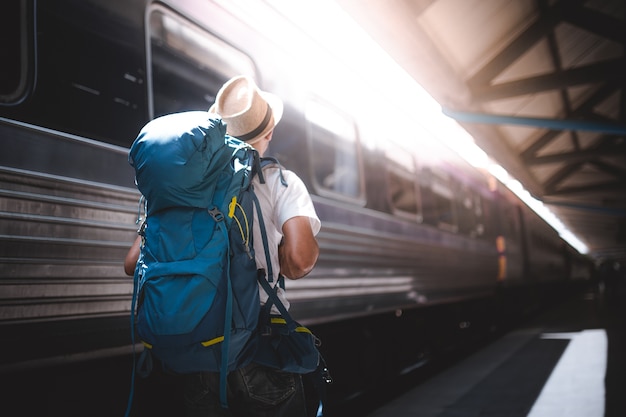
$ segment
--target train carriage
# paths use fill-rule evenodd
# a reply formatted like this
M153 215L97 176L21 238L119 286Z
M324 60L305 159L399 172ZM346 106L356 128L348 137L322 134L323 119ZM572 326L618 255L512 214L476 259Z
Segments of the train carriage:
M359 72L327 53L268 4L262 22L221 1L9 0L0 5L6 72L0 73L0 321L4 338L1 369L129 352L129 313L133 281L123 274L122 261L135 235L140 200L127 159L128 148L143 125L156 116L179 111L209 109L221 84L236 73L253 76L262 88L283 97L286 110L269 152L304 178L323 224L319 237L321 252L318 265L307 279L287 283L294 316L304 324L317 325L390 312L399 315L402 311L516 294L515 290L575 278L588 279L586 262L509 190L438 142L437 133L425 130L415 115L395 106L387 93L372 88ZM326 75L341 81L332 88L316 77L312 60L326 60Z

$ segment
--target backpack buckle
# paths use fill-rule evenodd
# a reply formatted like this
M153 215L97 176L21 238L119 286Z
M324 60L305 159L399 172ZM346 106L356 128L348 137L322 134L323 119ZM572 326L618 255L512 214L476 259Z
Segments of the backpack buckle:
M224 220L224 216L220 210L216 207L212 207L214 208L209 209L208 212L216 222L220 222Z

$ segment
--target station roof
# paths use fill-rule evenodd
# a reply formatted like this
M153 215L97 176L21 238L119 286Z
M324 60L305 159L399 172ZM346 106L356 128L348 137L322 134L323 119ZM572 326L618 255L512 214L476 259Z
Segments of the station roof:
M618 0L337 0L338 4L349 14L426 90L442 105L445 113L456 120L469 132L480 147L522 184L536 198L540 200L588 247L590 255L597 260L615 259L626 265L626 27L625 16L626 2Z

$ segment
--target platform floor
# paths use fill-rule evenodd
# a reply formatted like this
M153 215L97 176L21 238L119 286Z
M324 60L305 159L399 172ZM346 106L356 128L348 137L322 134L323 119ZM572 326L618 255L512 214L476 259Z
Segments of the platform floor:
M472 417L476 416L505 417L626 417L626 299L623 293L609 297L601 289L591 288L542 313L526 324L503 336L493 343L377 410L373 410L367 417L399 417L408 416L431 417Z

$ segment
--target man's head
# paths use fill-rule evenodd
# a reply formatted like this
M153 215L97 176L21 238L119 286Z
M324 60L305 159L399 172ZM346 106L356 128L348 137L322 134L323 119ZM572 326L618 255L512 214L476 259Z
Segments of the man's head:
M223 85L217 94L215 104L209 109L210 113L218 114L226 124L228 134L250 144L254 144L262 140L271 132L282 117L283 109L283 103L277 96L260 90L252 79L246 76L233 77Z

